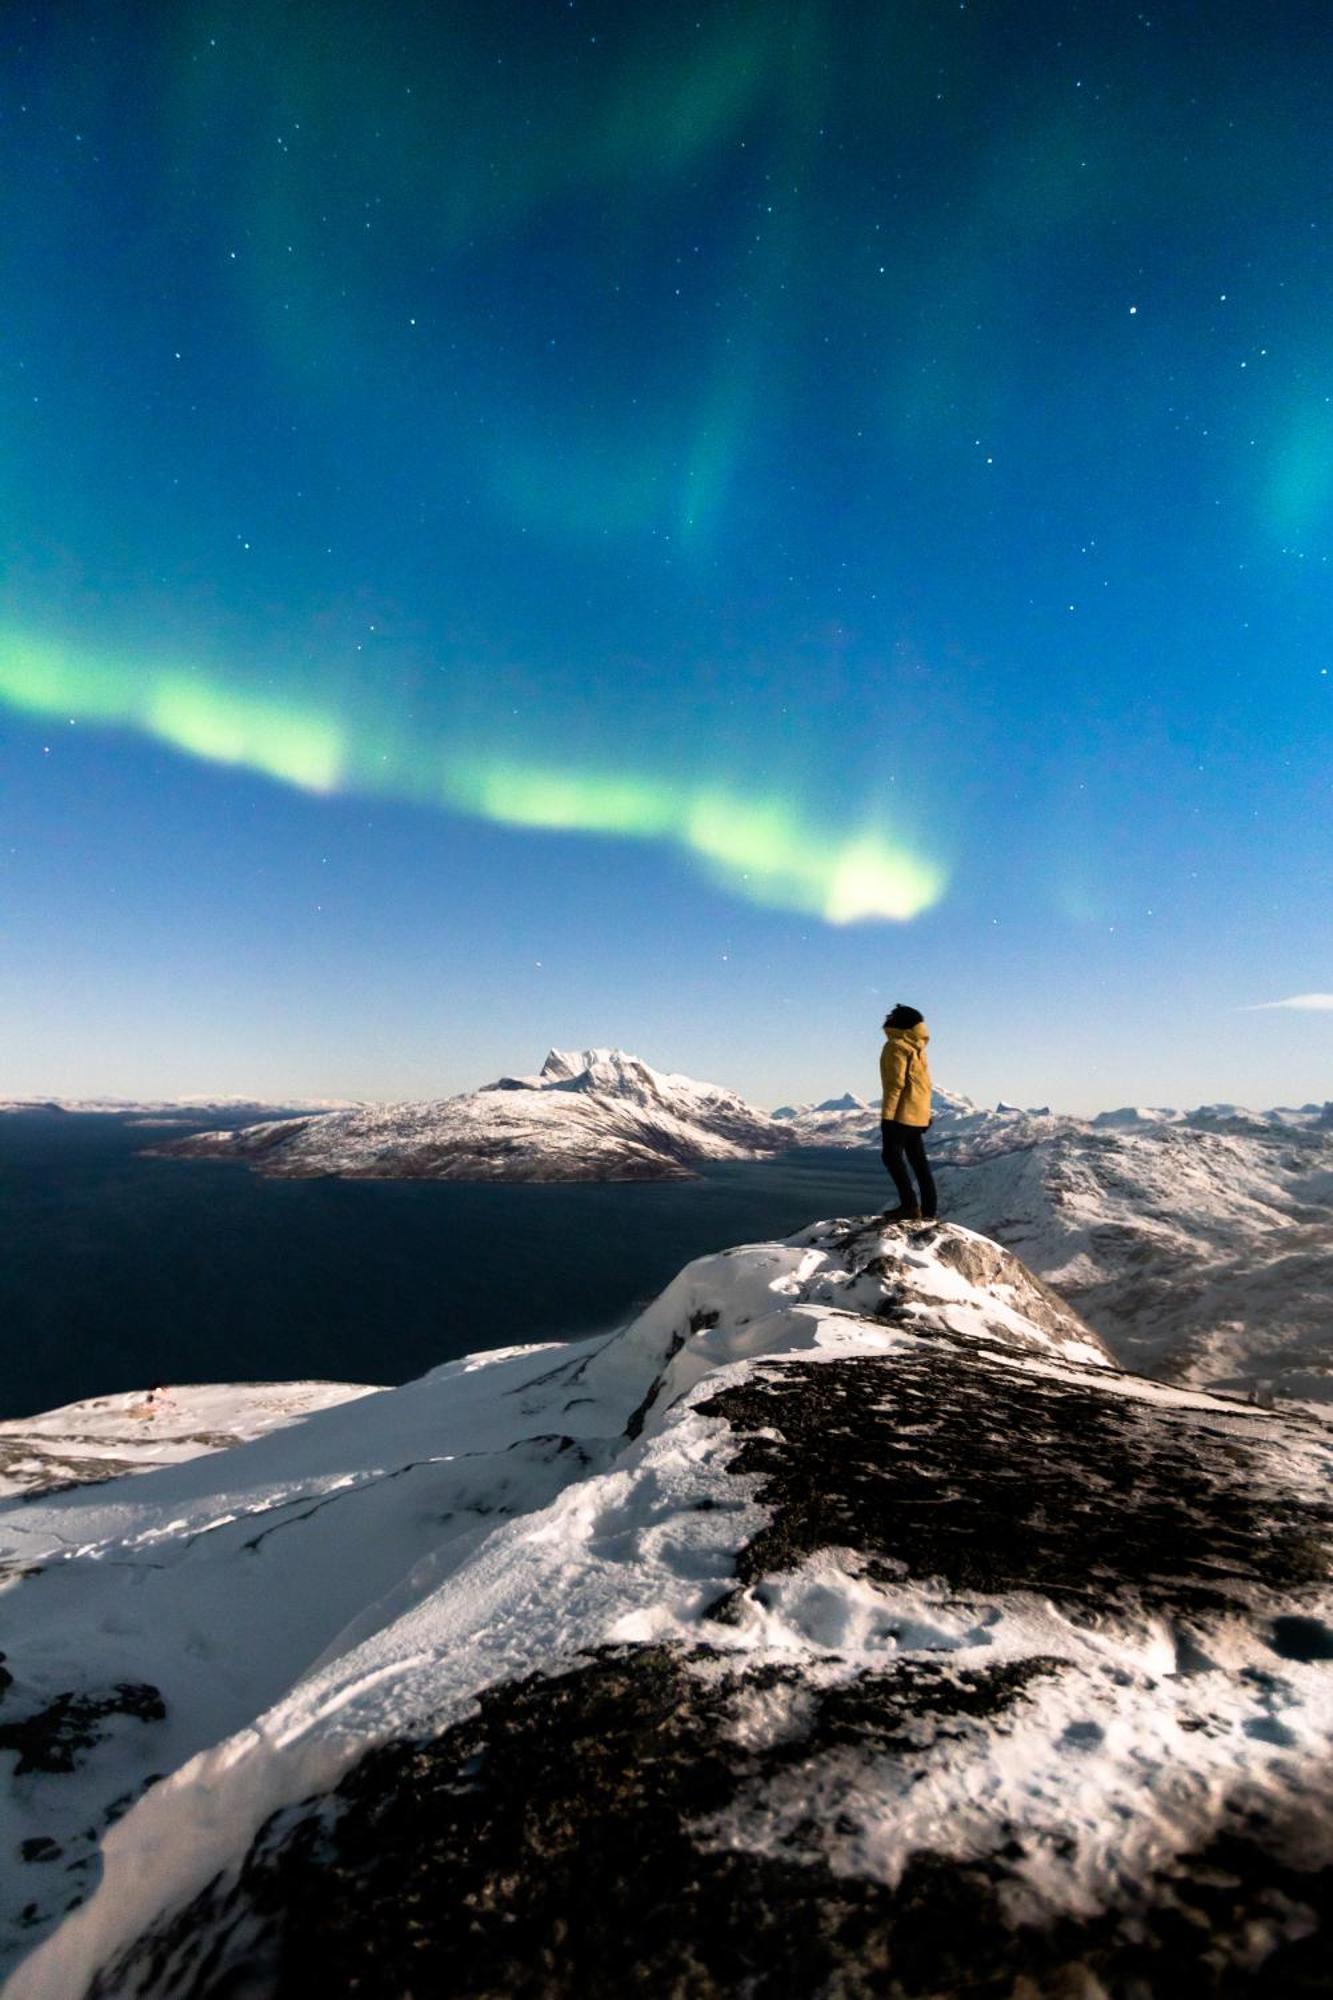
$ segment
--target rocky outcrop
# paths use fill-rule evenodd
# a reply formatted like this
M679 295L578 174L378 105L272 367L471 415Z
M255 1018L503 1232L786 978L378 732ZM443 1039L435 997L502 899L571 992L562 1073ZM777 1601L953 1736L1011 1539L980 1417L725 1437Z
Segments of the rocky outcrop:
M610 1649L554 1676L534 1675L482 1694L476 1715L437 1736L373 1750L325 1802L273 1821L255 1843L240 1879L217 1883L91 1984L89 2000L136 1992L218 1995L236 1990L207 1960L243 1965L247 1992L365 1996L391 2000L416 1991L503 2000L520 1993L616 2000L627 1991L783 2000L796 1996L1193 1995L1316 1996L1333 1985L1333 1866L1308 1863L1303 1817L1259 1826L1235 1799L1225 1827L1199 1847L1150 1861L1110 1908L1043 1918L1030 1909L1021 1823L994 1853L966 1857L923 1844L891 1882L846 1864L830 1828L795 1821L790 1802L812 1776L839 1770L842 1781L820 1809L861 1802L858 1778L927 1788L940 1765L981 1745L998 1757L1019 1748L1036 1701L1060 1682L1060 1662L1038 1658L966 1670L921 1662L814 1688L796 1666L746 1667L647 1647ZM743 1815L756 1824L774 1801L786 1808L777 1838L744 1844L713 1833ZM782 1734L754 1733L754 1712L764 1707L790 1718ZM1096 1722L1068 1742L1075 1770Z

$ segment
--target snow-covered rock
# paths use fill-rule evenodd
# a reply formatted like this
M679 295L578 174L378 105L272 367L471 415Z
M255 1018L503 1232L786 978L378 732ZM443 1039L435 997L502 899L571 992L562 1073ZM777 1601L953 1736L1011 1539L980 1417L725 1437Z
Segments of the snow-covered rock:
M314 1119L294 1119L197 1134L153 1149L172 1157L245 1159L260 1173L292 1177L413 1178L531 1182L686 1179L701 1160L766 1157L793 1144L791 1131L723 1087L653 1069L622 1050L593 1049L573 1054L552 1049L536 1076L504 1077L477 1091L435 1101L363 1107Z
M1132 1129L1147 1125L1182 1122L1186 1114L1168 1107L1126 1106L1098 1113L1090 1121L1094 1128L1117 1128Z
M9 1949L23 1952L6 1997L220 1995L957 1993L1316 1992L1333 1971L1333 1808L1325 1778L1333 1718L1331 1439L1322 1425L1119 1373L1080 1319L995 1243L948 1224L912 1231L846 1220L697 1261L630 1325L606 1339L480 1355L218 1455L137 1478L0 1507L7 1639L0 1745L14 1763L3 1845L10 1867Z

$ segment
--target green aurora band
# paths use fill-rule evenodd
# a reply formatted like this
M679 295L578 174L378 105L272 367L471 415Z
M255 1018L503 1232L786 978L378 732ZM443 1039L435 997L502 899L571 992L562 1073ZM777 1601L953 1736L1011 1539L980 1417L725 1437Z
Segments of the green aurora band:
M832 837L782 797L755 799L734 782L681 786L667 779L634 773L550 768L497 756L424 753L393 733L349 729L320 709L227 688L192 670L120 664L50 639L0 632L0 700L26 715L132 729L194 757L251 771L314 794L373 793L445 808L511 827L653 841L685 849L721 887L758 905L815 914L831 924L915 918L941 899L948 879L942 866L922 858L879 826L866 825L851 837Z

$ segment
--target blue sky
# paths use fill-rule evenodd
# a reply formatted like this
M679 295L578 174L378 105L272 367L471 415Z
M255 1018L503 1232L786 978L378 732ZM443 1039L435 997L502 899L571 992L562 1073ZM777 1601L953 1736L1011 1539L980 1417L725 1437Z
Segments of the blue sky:
M20 24L0 135L0 218L24 280L0 331L0 899L0 1092L432 1095L538 1062L548 1043L617 1043L771 1101L873 1086L879 1017L898 998L928 1013L940 1080L977 1095L1087 1108L1128 1101L1299 1100L1328 1094L1333 1012L1248 1006L1333 987L1329 601L1333 479L1328 61L1318 7L1218 7L1202 41L1194 9L1025 5L555 6L396 8L387 26L358 6L69 6Z

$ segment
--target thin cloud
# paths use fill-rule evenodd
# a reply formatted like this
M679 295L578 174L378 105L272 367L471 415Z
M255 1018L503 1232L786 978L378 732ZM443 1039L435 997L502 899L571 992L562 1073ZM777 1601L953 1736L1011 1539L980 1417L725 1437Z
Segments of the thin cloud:
M1262 1011L1276 1009L1303 1011L1333 1011L1333 993L1305 993L1270 1002L1258 1003L1241 1011Z

